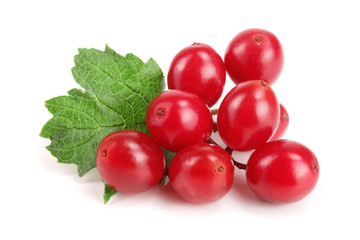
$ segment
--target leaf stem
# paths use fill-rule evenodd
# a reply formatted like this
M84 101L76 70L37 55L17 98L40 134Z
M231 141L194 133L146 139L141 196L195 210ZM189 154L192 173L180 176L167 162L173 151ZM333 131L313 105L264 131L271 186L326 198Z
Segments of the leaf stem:
M218 131L217 123L214 121L213 122L213 131L214 133Z
M220 109L214 109L210 110L212 115L217 115L219 110Z
M225 149L225 151L226 151L230 154L228 155L232 155L233 149L231 149L228 145Z
M236 161L231 155L232 155L233 149L231 149L231 148L227 146L225 149L226 152L230 155L235 167L237 167L239 169L246 170L246 167L247 165ZM219 146L211 137L208 142L215 145Z
M239 169L246 170L247 165L242 163L240 163L236 161L232 158L234 165L235 166Z
M208 143L209 143L219 146L211 137L208 141Z
M164 171L164 176L168 176L168 172L169 168L167 166Z

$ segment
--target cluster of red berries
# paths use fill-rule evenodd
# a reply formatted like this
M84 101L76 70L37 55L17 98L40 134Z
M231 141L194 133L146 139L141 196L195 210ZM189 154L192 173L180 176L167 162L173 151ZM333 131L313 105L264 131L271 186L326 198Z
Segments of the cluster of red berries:
M97 154L97 166L99 174L109 186L120 192L133 193L145 191L157 184L166 172L173 190L184 199L196 203L206 203L218 200L228 193L234 181L234 166L246 170L246 179L249 186L257 195L268 201L276 203L288 203L300 200L310 193L315 186L319 175L319 167L316 156L305 146L295 141L280 139L288 126L288 115L286 110L279 102L270 85L277 79L282 69L284 60L281 44L274 34L268 31L259 29L248 29L235 36L229 44L223 61L213 48L205 44L196 43L181 50L172 61L167 78L169 90L161 93L150 103L146 117L147 127L151 136L132 130L123 130L112 133L103 139L99 146ZM214 125L213 117L209 108L219 100L222 94L226 76L226 71L236 86L228 92L215 113L218 133L227 146L224 150L211 139ZM231 156L232 150L239 151L254 150L246 165L236 162ZM167 170L164 155L161 147L176 153Z

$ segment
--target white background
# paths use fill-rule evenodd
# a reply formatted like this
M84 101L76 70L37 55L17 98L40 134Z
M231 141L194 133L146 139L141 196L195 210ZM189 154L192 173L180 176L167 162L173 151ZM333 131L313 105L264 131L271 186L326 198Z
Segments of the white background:
M102 239L221 239L310 239L331 237L345 239L359 239L359 202L360 164L359 149L360 119L359 115L360 63L360 13L355 1L245 1L177 1L48 1L0 1L0 51L1 107L0 224L0 239L87 239L91 237ZM264 28L276 34L282 43L285 54L285 64L282 74L273 87L281 101L290 113L290 125L285 137L305 144L317 155L320 166L320 178L315 190L305 199L294 204L280 205L269 204L259 199L247 188L243 172L238 171L233 188L226 197L216 203L205 205L193 205L180 200L167 189L154 189L142 194L125 196L117 194L107 205L102 204L103 185L95 169L81 178L77 176L76 166L60 164L44 147L49 144L49 140L38 137L42 126L51 116L44 106L44 101L53 97L66 94L71 88L78 87L71 74L73 59L78 47L104 49L106 43L120 54L133 53L145 61L152 56L156 60L166 76L171 59L179 50L195 41L209 44L223 57L226 46L233 36L243 30L251 27ZM224 93L234 86L228 77ZM236 155L241 161L246 162L246 158Z

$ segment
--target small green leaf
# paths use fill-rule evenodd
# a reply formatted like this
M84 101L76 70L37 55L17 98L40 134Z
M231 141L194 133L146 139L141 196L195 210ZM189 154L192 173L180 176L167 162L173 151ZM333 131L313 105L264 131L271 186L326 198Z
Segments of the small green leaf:
M106 45L105 51L93 49L79 49L79 54L74 57L75 65L72 69L74 80L85 90L75 89L70 90L67 96L61 96L53 98L45 102L45 106L53 116L43 127L40 136L51 139L50 145L46 148L62 163L77 164L79 177L83 175L96 166L96 151L101 140L110 133L122 129L132 129L148 133L146 126L146 111L150 102L164 89L164 79L162 71L152 58L146 64L133 54L127 54L124 58Z
M109 201L111 197L117 193L117 191L112 188L107 184L105 182L105 188L103 196L104 204L105 204Z

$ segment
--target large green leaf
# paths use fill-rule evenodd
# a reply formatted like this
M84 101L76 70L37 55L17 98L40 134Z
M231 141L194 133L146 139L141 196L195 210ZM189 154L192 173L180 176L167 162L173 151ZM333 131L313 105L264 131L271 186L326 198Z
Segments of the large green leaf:
M145 63L133 54L128 54L124 57L118 54L107 46L105 51L93 49L79 49L79 54L75 56L75 66L72 70L75 81L85 90L75 89L70 90L67 96L59 96L46 101L45 105L53 116L43 127L40 136L51 139L51 144L46 148L62 163L69 163L78 165L78 174L81 176L96 166L96 151L101 140L111 132L122 129L133 129L147 133L146 122L146 111L149 104L164 88L164 78L161 70L155 61L151 59Z

